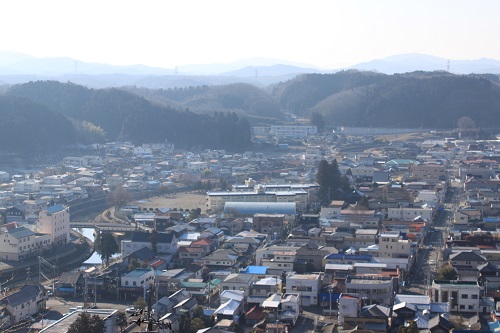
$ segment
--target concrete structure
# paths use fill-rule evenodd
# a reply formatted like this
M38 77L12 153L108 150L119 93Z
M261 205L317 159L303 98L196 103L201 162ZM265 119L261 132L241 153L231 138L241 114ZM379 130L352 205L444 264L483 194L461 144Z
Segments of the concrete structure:
M392 304L392 300L394 288L394 283L393 278L389 277L373 276L348 276L346 280L346 293L352 293L359 294L364 304L362 305L375 304L383 304L388 305Z
M105 323L105 328L104 333L115 333L119 331L118 327L116 325L116 319L118 310L112 309L86 309L82 310L77 310L69 313L65 316L54 323L41 330L40 333L56 333L67 332L69 327L79 316L82 312L86 312L91 316L96 315L100 317Z
M338 320L340 325L344 325L344 318L349 317L356 317L361 309L362 303L359 294L346 294L344 293L340 295L338 302L338 306L339 310L338 315Z
M10 229L0 234L0 260L20 261L30 257L37 256L40 252L50 248L51 244L51 236L48 234L38 234L27 228L22 227Z
M444 165L440 164L421 164L419 165L410 165L409 167L410 177L415 180L426 180L430 179L435 180L445 180L445 169Z
M420 216L425 220L431 221L433 213L433 208L409 207L401 207L399 208L388 208L388 213L387 218L389 219L412 220Z
M287 292L295 293L300 294L301 301L303 306L317 306L319 293L323 277L323 273L299 274L294 273L296 272L290 272L286 278L286 284Z
M449 303L451 311L458 312L465 312L476 313L480 311L480 298L481 288L476 281L441 280L434 280L431 287L432 293L432 297L435 302L445 302Z
M317 203L320 188L319 184L315 183L305 184L261 184L257 185L252 179L247 179L244 185L233 185L233 192L207 192L207 208L214 211L219 211L223 209L226 202L259 202L292 203L296 203L298 210L306 211L308 205Z
M134 287L143 287L147 288L154 283L154 269L136 269L132 271L121 276L120 282L121 288Z
M408 240L403 240L401 235L397 232L385 232L380 234L379 241L379 257L394 258L409 258L411 253L411 242Z
M68 243L70 240L70 217L69 208L61 205L54 205L56 206L51 206L44 209L39 213L39 217L37 223L37 229L39 233L45 234L49 234L51 238L51 242L53 246L59 246Z
M275 235L278 239L282 237L284 230L285 214L255 214L253 218L253 229L261 233L265 233L271 237L272 240Z

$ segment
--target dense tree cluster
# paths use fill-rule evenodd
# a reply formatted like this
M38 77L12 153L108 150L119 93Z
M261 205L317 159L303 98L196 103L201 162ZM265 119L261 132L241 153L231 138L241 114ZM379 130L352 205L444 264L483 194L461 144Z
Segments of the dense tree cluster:
M67 118L60 114L51 110L45 106L35 102L14 96L0 96L0 150L5 151L28 151L53 149L55 146L74 144L77 140L77 135L71 123Z
M471 75L467 76L459 76L441 72L419 72L389 75L364 72L345 71L333 74L308 74L278 85L273 92L283 108L299 115L305 116L314 113L322 114L326 124L338 126L380 127L435 128L456 128L458 120L467 115L480 127L500 127L500 121L496 115L500 109L500 87L488 76Z
M346 199L351 193L351 189L350 184L348 178L344 175L342 175L338 167L338 164L336 160L333 160L330 164L327 160L323 160L319 162L318 170L316 177L316 182L320 185L322 194L322 204L329 204L331 200Z

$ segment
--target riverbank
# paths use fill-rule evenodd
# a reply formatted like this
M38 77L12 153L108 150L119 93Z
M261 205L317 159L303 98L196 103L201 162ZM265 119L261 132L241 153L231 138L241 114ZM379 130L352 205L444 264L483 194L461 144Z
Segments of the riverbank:
M50 263L56 266L54 274L59 275L61 272L70 270L78 267L90 257L94 251L94 243L75 231L71 230L71 242L42 255L41 256ZM0 262L0 282L3 287L12 287L21 284L25 284L27 280L38 276L39 263L38 255L19 262L9 261ZM53 278L54 272L42 272L48 277Z

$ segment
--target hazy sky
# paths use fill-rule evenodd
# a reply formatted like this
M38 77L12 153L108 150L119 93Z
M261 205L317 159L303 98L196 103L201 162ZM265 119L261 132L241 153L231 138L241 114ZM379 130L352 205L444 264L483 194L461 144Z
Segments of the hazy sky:
M500 19L500 1L496 0L366 0L362 1L350 0L299 1L255 0L248 1L228 0L148 0L140 1L116 0L83 1L61 0L5 0L0 3L0 51L15 51L40 57L55 56L66 56L85 61L120 65L143 64L168 68L188 64L218 63L256 57L281 59L328 68L336 68L391 55L406 53L425 53L449 59L500 58Z

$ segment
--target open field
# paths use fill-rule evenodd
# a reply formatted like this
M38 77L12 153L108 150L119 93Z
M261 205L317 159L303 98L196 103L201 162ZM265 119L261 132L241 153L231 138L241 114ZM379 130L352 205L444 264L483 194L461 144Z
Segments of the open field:
M142 208L160 208L175 208L190 209L199 208L203 211L207 210L206 209L206 193L198 191L193 192L179 193L169 195L153 197L147 199L134 201L129 204L136 205Z

